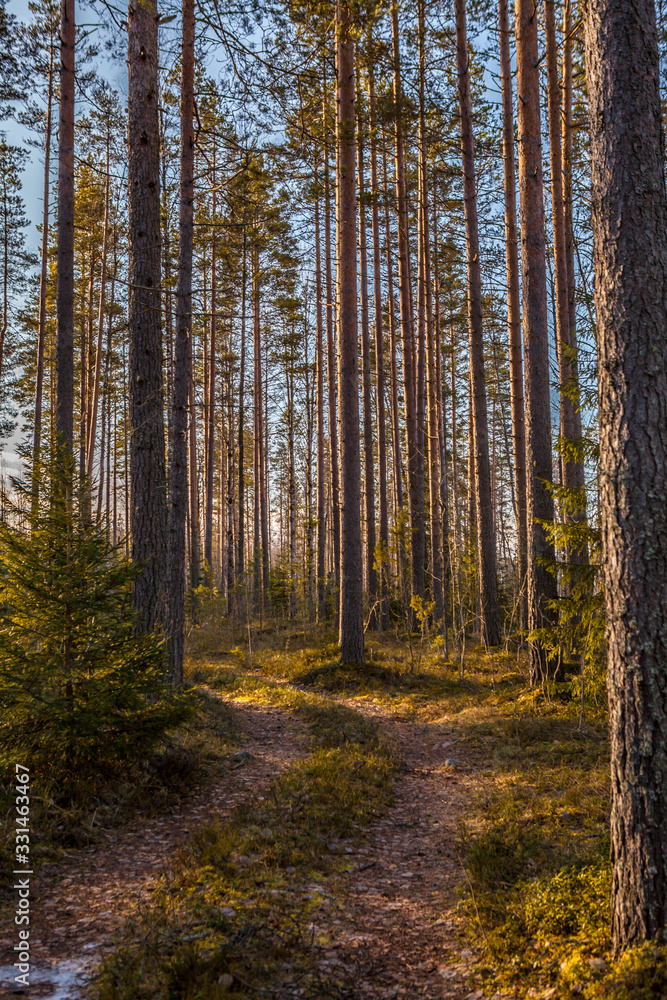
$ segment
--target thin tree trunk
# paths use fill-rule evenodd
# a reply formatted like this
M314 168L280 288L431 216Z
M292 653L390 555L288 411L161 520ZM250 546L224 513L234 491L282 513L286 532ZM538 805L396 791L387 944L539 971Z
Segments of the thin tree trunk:
M391 240L386 153L386 143L383 143L383 180L385 211L385 231L387 270L388 310L390 341L391 407L394 474L399 521L396 525L398 540L398 565L402 596L405 603L409 603L409 591L407 557L402 519L404 508L404 496L401 460L400 427L398 396L398 380L396 354L396 329L393 284L393 272L391 252Z
M33 493L36 498L40 477L43 393L44 360L46 337L46 305L48 270L49 204L50 192L50 168L52 125L52 110L54 83L54 41L51 33L50 43L45 138L43 204L39 309L36 378L34 416L33 449Z
M473 408L473 435L480 607L483 637L487 646L495 646L501 641L496 576L496 544L493 520L493 502L490 477L488 429L484 360L482 295L477 210L474 149L466 28L465 0L455 0L459 99L461 119L461 143L463 162L464 200L468 273L468 315L469 321L471 392Z
M196 590L199 585L200 554L199 547L199 501L198 478L197 433L197 413L195 389L193 357L194 351L192 331L189 340L189 387L188 391L189 407L189 498L190 538L189 545L190 567L190 581L192 590Z
M206 486L205 526L204 539L204 556L207 578L207 586L212 589L214 585L213 564L213 504L215 457L215 405L216 369L217 309L217 260L216 227L216 162L214 145L213 152L213 165L212 182L213 186L212 215L211 277L211 307L208 384L206 388L208 396L207 421Z
M329 453L332 496L333 560L336 592L335 605L337 619L340 594L340 496L336 369L336 360L334 340L334 306L331 255L331 219L328 130L326 86L326 61L323 59L323 123L324 145L324 222L327 344Z
M556 580L545 564L554 560L554 550L542 522L552 522L554 518L553 499L547 484L552 481L552 472L546 267L537 24L537 9L531 0L517 0L516 11L519 172L523 294L523 327L525 362L526 407L527 529L527 582L528 626L533 629L551 626L555 616L548 603L557 597ZM530 643L530 671L533 683L547 674L546 652L540 643Z
M341 580L339 633L342 663L364 664L364 649L360 499L361 466L359 436L357 301L357 265L355 155L355 86L354 43L351 38L352 10L337 0L336 9L337 44L337 143L339 170L337 176L338 205L339 287L339 356L341 495Z
M576 333L571 321L570 284L568 273L568 252L566 232L566 214L564 200L561 137L561 99L559 79L554 0L545 0L545 25L548 84L548 111L554 247L556 323L558 357L560 380L560 434L566 449L568 444L576 446L581 444L581 424L578 375L576 360ZM571 519L578 524L585 520L584 470L582 458L566 451L562 453L562 483L567 488L577 490L582 502ZM567 544L567 561L574 564L588 561L586 546Z
M315 351L316 381L316 410L317 416L316 443L317 513L317 558L316 562L317 594L317 622L322 623L326 617L325 596L326 575L325 564L326 547L325 486L324 419L324 363L321 259L320 234L320 194L316 158L315 165L315 231L316 307L316 347Z
M103 413L110 413L108 400L110 388L112 344L113 322L113 316L115 300L115 287L117 271L116 249L114 245L114 271L111 283L111 295L107 326L107 339L105 357L105 371L103 393ZM104 447L104 443L102 440L100 451L100 486L98 492L97 514L99 519L101 514L102 500L102 478ZM104 416L102 424L104 432ZM109 501L107 493L107 506Z
M377 572L375 566L376 542L374 468L373 455L373 426L370 351L370 338L368 296L367 236L366 227L364 162L363 149L363 133L359 127L357 134L359 209L359 255L362 357L362 389L363 411L364 464L365 509L366 521L366 577L369 628L375 629L378 623L377 606Z
M438 386L436 382L436 363L434 353L431 274L427 151L426 141L425 74L426 66L424 0L420 0L418 7L419 77L419 301L420 352L425 334L426 344L427 392L427 418L428 448L421 450L423 464L425 449L428 455L429 469L428 479L431 533L430 559L431 593L434 605L434 620L441 621L443 614L443 583L440 520L439 468L440 456L437 411Z
M246 226L244 220L243 233L242 296L241 305L241 333L239 387L238 461L239 474L238 479L238 503L237 578L242 585L244 598L239 593L239 609L241 600L245 598L247 589L245 582L245 531L246 527L245 510L245 479L244 464L245 404L244 400L245 390L246 320L247 297L246 293L247 283L247 264L246 245L247 241Z
M57 318L56 359L55 430L61 444L71 453L73 448L74 376L74 107L75 75L75 19L74 0L61 0L60 55L60 89L58 147L59 164L57 226L57 278L56 301Z
M499 0L499 25L503 123L503 148L506 256L510 381L516 510L517 552L517 573L519 592L519 625L522 630L527 627L527 590L526 583L527 561L526 498L526 453L523 366L521 329L515 166L513 102L507 0Z
M667 403L667 216L657 34L654 4L648 0L629 5L591 0L585 14L585 47L591 146L592 213L599 362L603 558L607 615L611 760L612 923L615 953L649 938L664 943L667 918L667 798L665 794L665 761L667 757L667 697L665 687L667 652Z
M389 553L389 537L387 495L386 422L385 403L384 351L382 309L381 251L379 217L379 194L377 163L377 134L374 80L371 51L368 75L370 130L369 134L372 208L373 265L374 279L374 315L376 370L376 401L378 446L379 530L380 547L378 593L380 605L379 624L384 628L388 627Z
M184 614L186 571L186 519L188 500L188 400L191 377L193 213L194 189L194 51L195 23L194 0L183 0L181 74L181 134L179 212L179 251L176 310L176 330L172 376L171 427L169 466L169 552L170 650L172 684L180 687L183 678Z
M129 370L130 378L132 553L134 562L143 567L134 584L134 601L139 628L149 630L165 621L167 598L167 521L161 313L161 253L158 94L158 21L156 0L130 0L128 22L128 53L129 87L128 119L129 245L130 249L128 322L130 351Z
M403 374L407 453L408 482L410 501L411 582L412 597L423 597L425 588L425 534L423 518L423 455L421 466L422 475L420 484L419 429L418 422L418 390L414 368L414 338L410 273L409 231L402 123L403 103L400 68L400 49L397 5L393 3L391 14L392 22L395 129L396 194L398 229L398 263L403 359Z
M95 361L93 389L90 424L88 428L87 461L86 473L89 479L93 476L93 472L98 406L102 363L105 295L106 289L108 238L109 226L110 188L109 160L110 152L110 124L107 123L106 150L105 205L104 214L102 254L99 300L97 342ZM102 459L100 459L100 475L102 467Z
M444 654L446 662L449 657L447 616L447 590L451 575L451 565L449 541L449 523L447 477L445 384L442 366L442 357L438 231L437 196L437 187L434 180L433 216L434 297L435 301L434 316L435 386L437 433L440 464L439 469L439 523L441 528L443 611Z

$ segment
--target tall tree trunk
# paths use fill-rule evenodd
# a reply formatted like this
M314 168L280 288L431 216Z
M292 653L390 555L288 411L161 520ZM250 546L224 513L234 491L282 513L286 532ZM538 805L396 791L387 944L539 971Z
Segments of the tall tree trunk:
M552 479L546 266L537 23L537 9L531 0L517 0L516 13L519 171L523 294L523 331L525 352L527 507L527 579L528 625L530 630L550 626L555 618L547 603L557 597L556 580L543 561L554 562L554 550L543 524L554 520L553 498L548 486ZM546 652L540 643L530 643L530 670L533 683L547 674Z
M87 430L88 439L87 450L87 463L86 474L90 480L93 474L97 420L102 363L106 284L110 197L110 176L109 169L110 147L110 122L107 126L106 147L105 206L104 213L102 254L98 318L97 343L96 349L90 425ZM102 456L100 462L100 493L102 486Z
M385 629L389 624L388 610L389 568L389 537L387 495L386 422L385 403L384 352L382 310L382 289L379 211L379 193L377 163L377 133L374 80L371 51L368 74L370 133L369 137L371 182L374 293L374 321L376 368L376 399L378 448L379 530L380 550L378 592L380 606L379 623Z
M246 595L247 591L245 580L245 474L244 470L245 398L246 313L247 303L247 246L246 224L244 220L243 229L243 258L242 269L241 330L239 383L238 461L239 474L238 479L238 526L237 549L237 578L243 587L243 594ZM239 603L243 599L239 593Z
M33 493L36 498L40 477L44 364L46 336L46 303L48 272L49 202L50 192L50 169L52 126L52 111L54 84L54 41L52 32L50 38L47 101L45 128L43 206L41 252L38 333L33 437Z
M563 196L567 275L568 281L568 327L570 366L572 379L571 392L573 399L573 422L572 427L573 439L577 444L582 438L581 408L579 396L578 351L576 325L576 287L574 265L574 249L572 186L572 93L573 89L572 42L572 23L571 0L565 0L563 16L562 119ZM585 467L582 458L578 455L572 462L568 461L564 470L567 481L580 491L581 507L573 513L573 521L587 521L587 510L585 488ZM570 558L572 562L586 564L589 557L587 545L571 547Z
M570 283L568 276L568 256L563 181L561 135L561 96L559 79L554 0L545 0L545 25L548 84L548 110L554 249L557 346L560 380L560 432L562 440L575 446L581 444L581 425L578 376L576 358L576 332L571 324ZM562 482L565 487L577 490L581 498L581 504L576 511L573 519L578 523L586 520L584 492L584 468L582 458L566 452L562 454ZM579 563L587 561L586 547L567 545L568 563Z
M527 556L526 501L526 454L523 367L521 330L519 272L514 140L514 121L509 34L510 30L506 0L499 0L499 28L503 126L503 149L506 259L511 408L515 490L517 546L517 575L519 591L519 625L522 630L527 627L527 591L526 586Z
M425 535L423 513L423 457L419 453L418 396L417 380L415 376L414 339L410 269L409 230L402 122L403 104L400 63L400 46L397 5L393 3L391 12L393 49L393 78L395 113L395 140L396 192L398 231L398 263L403 359L404 396L407 452L408 484L410 500L411 574L412 597L423 597L425 588Z
M188 501L188 399L191 374L193 221L194 177L194 51L195 23L194 0L184 0L182 21L181 92L181 128L179 214L179 250L176 309L176 330L172 376L171 427L169 466L169 552L170 656L173 685L181 686L183 677L184 611L186 576L186 517Z
M431 535L430 559L431 595L434 605L434 619L440 621L443 615L443 584L440 521L439 467L440 457L437 410L438 386L436 382L436 364L434 350L430 248L428 173L426 139L425 77L426 68L424 0L418 0L419 94L419 300L420 353L425 337L426 345L427 391L427 420L428 448L420 447L422 466L424 459L424 450L428 453L429 473L428 477ZM424 427L423 403L420 426Z
M334 305L331 254L331 208L329 162L327 99L326 60L323 58L323 123L324 145L324 220L326 304L328 394L329 455L332 496L333 557L336 592L335 606L338 610L340 594L340 502L337 388L336 379L336 360L334 338Z
M496 548L489 462L488 424L485 381L481 273L480 267L475 168L467 42L465 0L455 0L459 101L461 120L461 144L463 161L464 205L465 211L468 278L468 315L469 323L471 392L473 408L473 439L475 480L477 538L481 622L484 641L489 646L496 646L501 640L498 605L496 571Z
M356 188L355 179L355 88L354 43L351 38L352 18L351 8L337 0L336 9L337 44L337 144L339 168L337 176L338 201L339 291L339 360L341 491L341 580L339 632L342 663L364 664L364 649L360 499L361 466L359 440L357 294Z
M369 615L368 620L370 628L376 628L378 623L377 606L377 572L375 567L376 543L374 465L373 456L373 418L371 400L370 334L368 296L367 236L366 226L364 160L363 149L363 134L359 127L357 133L359 207L359 247L360 297L362 338L362 380L364 459L365 512L366 518L366 578ZM357 98L360 90L357 86Z
M216 165L214 144L213 151L213 162L212 183L213 187L212 206L211 286L211 307L208 384L205 389L208 396L207 419L206 492L204 547L204 556L207 576L206 585L212 589L214 585L213 562L213 504L215 465L215 406L216 370L217 310L217 258L216 229Z
M193 590L197 589L199 585L200 555L199 502L198 476L197 433L197 412L194 375L193 355L194 349L192 331L189 340L189 387L188 391L189 415L189 516L190 539L189 544L190 568L190 583Z
M393 272L391 250L391 231L390 227L386 147L384 142L383 155L383 182L385 209L385 234L387 269L387 285L390 346L391 402L391 415L394 475L396 494L396 499L399 519L403 517L404 503L403 481L401 461L400 428L398 396L398 383L396 349L396 329L393 284ZM405 603L409 603L409 591L407 557L403 527L401 523L396 525L398 532L398 565L402 596Z
M167 590L167 522L161 314L161 244L159 171L158 72L158 20L156 0L130 0L128 24L129 49L128 54L129 86L128 122L129 240L129 307L130 379L132 550L133 560L144 567L134 583L134 602L140 628L149 629L165 621Z
M296 616L296 563L297 549L296 526L296 485L294 443L294 398L293 371L288 371L287 386L288 416L288 499L289 521L289 617L293 620ZM290 367L294 363L290 361Z
M322 290L320 232L320 192L316 158L315 165L315 235L316 321L315 375L316 385L316 470L317 492L317 525L316 590L317 622L322 623L325 618L325 583L326 527L325 506L326 502L325 487L324 416L324 364Z
M227 445L227 542L226 549L227 563L226 568L223 561L222 573L226 576L228 615L232 614L234 610L234 591L237 580L235 569L235 538L234 534L235 526L234 499L234 424L233 395L230 375L228 382ZM232 355L232 336L230 328L230 339L229 354Z
M259 265L257 251L253 248L251 255L252 277L253 335L253 408L254 420L253 443L253 595L256 609L261 610L262 575L261 544L261 525L260 482L263 470L261 458L262 450L262 434L261 430L262 416L260 336L259 289Z
M451 564L449 542L449 527L446 442L447 438L446 421L446 394L442 362L442 353L438 232L437 187L434 179L433 211L434 307L435 397L437 428L437 444L439 451L439 523L441 530L442 561L443 620L444 656L447 661L449 657L447 615L447 590L451 575Z
M664 941L667 918L667 797L665 793L665 763L667 759L667 695L664 676L667 657L667 405L667 213L655 6L650 0L628 5L591 0L585 14L585 45L591 145L592 216L594 241L595 295L598 325L603 558L607 615L612 795L611 830L613 874L612 887L612 922L615 952L650 938Z
M103 413L110 415L109 396L111 384L111 364L113 325L113 316L115 300L115 287L117 272L116 250L114 246L114 271L111 282L111 295L107 326L107 336L105 356L105 369L103 393ZM102 506L102 493L104 442L102 440L100 451L100 485L98 491L97 516L100 517ZM109 502L109 495L107 490L107 513ZM102 425L104 437L104 415ZM108 439L110 444L110 431Z
M74 107L75 75L75 39L74 0L61 0L60 53L60 87L58 147L59 154L57 229L57 274L56 307L57 311L55 429L61 444L71 453L73 446L74 372Z

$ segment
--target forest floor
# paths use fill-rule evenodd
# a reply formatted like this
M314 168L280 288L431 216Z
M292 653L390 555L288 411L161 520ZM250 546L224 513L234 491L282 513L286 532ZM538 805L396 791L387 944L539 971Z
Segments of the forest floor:
M335 663L335 647L296 629L265 629L249 651L227 636L203 632L193 640L188 682L198 689L200 721L219 723L191 787L159 811L113 826L104 824L87 846L69 849L42 867L34 884L30 997L66 1000L88 995L105 1000L242 997L356 1000L569 997L595 987L607 970L608 942L601 930L606 915L572 922L571 910L595 913L606 890L604 863L607 799L604 727L579 721L571 703L529 692L515 654L471 654L464 679L434 651L386 637L368 641L369 665L362 671L344 670ZM564 918L537 936L524 909L526 877L538 887L534 905L564 911ZM0 995L14 995L10 929L1 936ZM594 872L571 885L550 887L555 872Z

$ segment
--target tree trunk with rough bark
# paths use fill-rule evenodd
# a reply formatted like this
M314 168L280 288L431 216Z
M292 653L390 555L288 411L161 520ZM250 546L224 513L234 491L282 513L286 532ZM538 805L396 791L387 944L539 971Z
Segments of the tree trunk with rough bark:
M428 477L431 533L430 560L431 594L434 606L434 620L441 621L443 614L443 584L439 486L440 472L440 455L437 410L438 386L436 382L436 362L434 349L430 245L428 172L426 136L425 77L426 73L425 24L424 1L418 3L419 92L419 306L420 352L425 339L427 406L427 423L425 427L423 411L421 415L423 443L427 433L428 446L420 448L423 464L425 452L428 456L429 473Z
M180 687L183 677L184 617L186 575L186 519L188 500L188 400L191 375L193 225L194 191L194 55L195 23L194 0L184 0L183 9L181 71L181 128L179 226L179 250L176 309L176 329L172 377L171 428L169 463L169 509L168 535L170 619L169 625L172 684Z
M378 450L379 526L380 554L378 588L378 597L380 604L379 622L382 628L388 627L389 621L388 597L389 587L389 538L387 496L386 422L385 401L384 354L382 307L381 253L379 221L379 194L377 164L377 146L374 79L371 59L368 75L370 131L369 141L370 149L370 177L372 205L373 270L374 274L374 322L376 365L376 395Z
M615 952L647 939L665 940L667 917L667 633L667 225L667 212L655 6L649 0L626 6L605 0L590 0L585 17L586 76L588 80L596 305L598 322L602 527L607 619L612 791L611 832L613 873L612 890L612 922Z
M387 267L387 285L390 352L391 398L393 463L397 511L397 518L400 519L404 506L404 497L401 455L396 340L396 330L393 283L393 271L391 249L391 232L389 214L389 198L385 141L383 145L383 189L385 208L385 243ZM404 530L399 526L397 539L398 553L398 571L403 599L407 604L409 600L409 589L407 555Z
M411 577L412 597L425 597L425 547L423 453L420 457L418 412L419 396L418 379L419 369L415 372L414 336L410 266L409 227L402 120L403 106L400 61L400 44L397 5L393 4L391 14L392 23L393 75L395 126L396 197L398 229L398 267L403 357L403 371L408 483L410 502Z
M213 191L212 204L211 287L211 316L210 320L208 385L204 388L208 397L207 418L206 487L204 545L204 557L206 569L206 585L212 589L214 585L213 560L213 512L216 426L215 421L217 331L217 253L216 230L216 164L214 143L213 149L212 180Z
M364 480L366 531L366 571L367 599L369 614L368 620L370 629L378 626L377 606L377 574L375 566L376 533L375 512L375 496L373 446L373 418L371 400L370 328L369 320L367 246L363 137L362 130L358 128L357 139L358 161L359 209L359 264L361 292L360 299L361 313L363 426L364 448Z
M521 324L515 166L513 101L509 34L510 30L506 0L499 0L499 33L502 97L506 264L507 286L507 311L509 342L510 392L515 491L517 544L517 576L519 591L519 627L524 630L527 626L527 592L526 463L523 358L521 339Z
M477 539L481 622L484 641L489 646L498 645L501 639L496 578L496 548L491 487L484 359L481 273L480 267L474 149L466 28L465 0L455 0L459 99L461 122L461 144L462 152L468 274L468 310L470 345L470 361L476 506Z
M261 611L263 606L262 565L262 506L261 502L263 471L263 408L261 353L260 300L259 254L254 248L251 255L252 272L253 336L254 357L253 380L254 438L254 469L253 578L254 601L257 610Z
M161 253L158 96L158 18L156 0L130 0L128 22L128 61L129 83L128 123L129 240L129 384L131 439L131 508L133 561L143 567L134 584L134 602L139 628L148 630L165 622L167 598L167 520L161 314Z
M352 20L351 9L339 0L336 7L337 49L337 143L339 170L337 175L338 205L339 289L339 358L341 489L341 572L339 638L341 649L341 663L364 664L364 646L360 501L361 464L359 438L357 295L357 259L355 159L355 86L354 43L351 36Z
M331 254L331 207L329 161L327 101L326 90L326 61L323 65L323 132L325 137L324 146L324 221L327 349L329 449L332 502L333 557L336 594L334 605L338 609L340 590L340 499L336 367L336 359L334 339L334 305ZM337 621L338 610L334 613Z
M555 615L547 603L557 597L556 579L542 561L554 562L554 549L541 522L552 522L554 518L553 498L547 484L552 481L552 471L545 231L544 215L537 19L537 9L531 0L517 0L516 11L519 174L523 293L523 329L525 361L525 397L527 493L527 580L528 626L533 629L551 626ZM546 653L542 645L534 641L530 646L530 670L532 683L547 675Z
M326 546L326 516L324 418L324 327L322 303L321 247L320 232L320 199L319 180L316 159L315 166L315 234L316 304L315 392L316 396L316 479L317 485L316 596L317 622L323 623L326 616L325 596L326 574L325 566Z

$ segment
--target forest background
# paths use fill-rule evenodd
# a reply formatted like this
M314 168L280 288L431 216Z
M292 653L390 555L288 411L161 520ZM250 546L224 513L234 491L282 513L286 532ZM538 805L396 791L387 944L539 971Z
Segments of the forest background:
M176 10L132 3L128 17L108 4L80 8L75 35L70 0L59 11L45 0L2 15L3 110L8 134L0 145L0 254L3 264L0 387L4 440L15 445L26 472L2 493L4 619L0 663L7 718L2 737L59 774L74 802L77 780L98 770L103 737L114 734L104 764L109 776L127 759L141 760L192 714L191 692L183 694L184 640L195 650L205 623L231 628L248 653L285 624L328 637L337 629L343 667L363 668L369 635L403 644L413 674L425 653L464 685L473 642L496 687L494 656L517 659L534 703L576 702L579 724L603 717L606 660L600 551L602 499L599 468L597 324L594 297L590 142L581 10L547 0L538 20L529 5L405 6L260 5L251 10L186 3ZM39 201L25 196L28 157L43 164L41 236L34 250L27 232L38 223ZM615 893L614 932L617 951L638 938L623 893ZM666 25L659 7L656 39L664 53ZM129 31L129 78L123 72Z

